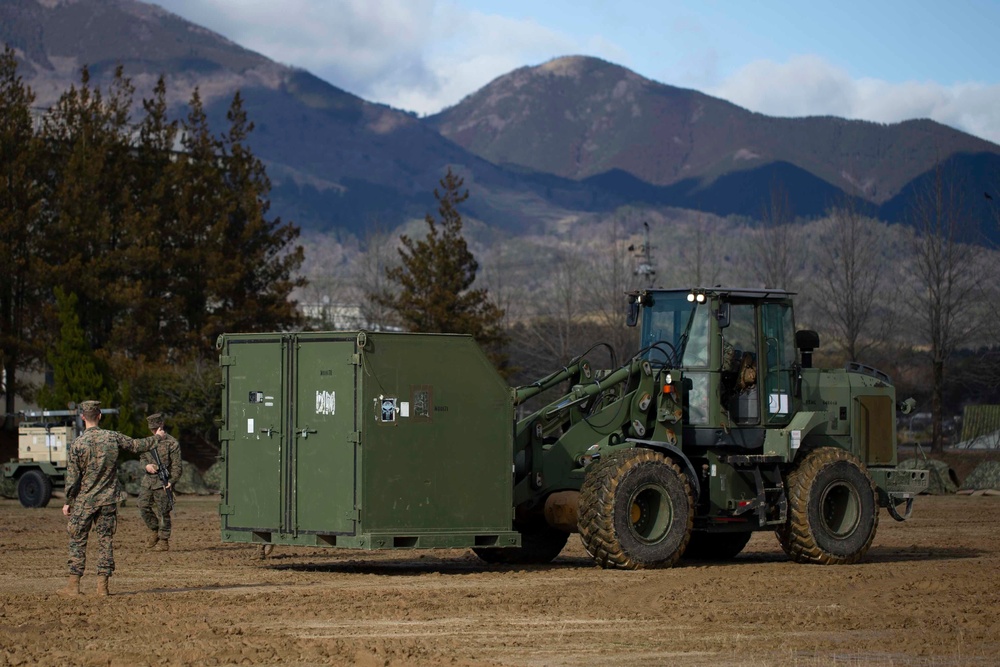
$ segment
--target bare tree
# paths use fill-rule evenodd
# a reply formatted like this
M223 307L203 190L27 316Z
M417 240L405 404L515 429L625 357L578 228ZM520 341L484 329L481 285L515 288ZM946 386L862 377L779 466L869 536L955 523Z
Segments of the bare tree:
M532 305L518 330L518 341L525 367L531 376L538 376L566 363L581 351L584 344L582 328L586 315L583 302L584 268L585 264L577 247L567 247L554 254L544 291L532 299Z
M715 223L711 221L706 221L703 214L699 213L695 224L693 249L689 259L690 265L690 274L693 278L694 285L714 285L718 280L722 267L714 250L718 243L716 227Z
M628 242L624 233L622 220L615 218L600 251L593 261L593 270L583 281L588 308L603 331L607 343L611 345L621 360L637 352L637 335L634 330L625 326L625 293L638 286L637 279L632 270Z
M387 277L387 269L398 266L399 260L396 243L397 238L383 229L377 219L368 224L360 255L355 258L352 274L357 293L353 296L359 304L361 318L365 326L377 329L398 327L399 323L394 310L384 304L382 299L369 298L369 295L388 295L393 287L391 282Z
M345 316L356 302L349 273L350 269L348 249L333 235L317 234L313 233L302 237L303 245L306 250L299 275L306 280L305 284L298 287L293 294L305 319L304 327L317 329L354 328L361 325Z
M506 242L497 240L480 245L476 252L482 256L478 279L485 286L494 301L504 314L501 320L501 329L509 332L514 322L524 316L528 300L525 287L517 278L521 262L518 251Z
M946 180L939 164L924 190L917 193L909 217L914 228L913 245L913 267L916 289L914 299L919 330L928 349L932 373L932 450L943 449L942 427L946 363L957 346L969 343L978 325L979 301L977 287L977 268L980 258L980 248L969 243L971 232L966 204L961 187L953 181Z
M885 292L885 260L881 255L884 247L882 229L877 221L864 217L853 202L849 201L831 210L821 229L821 236L818 281L823 289L817 304L833 330L836 342L849 360L860 361L867 350L885 338L891 330L893 321Z
M751 253L755 278L761 282L762 286L790 290L795 288L797 234L794 225L794 216L787 191L781 183L775 181L770 189L769 198L762 208L762 213L756 242L751 244Z

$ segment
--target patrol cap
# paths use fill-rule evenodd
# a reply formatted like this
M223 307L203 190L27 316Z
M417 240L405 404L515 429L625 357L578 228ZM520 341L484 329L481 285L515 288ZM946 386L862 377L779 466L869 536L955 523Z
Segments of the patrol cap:
M162 426L163 426L165 421L163 413L156 413L151 415L147 416L147 424L151 430L156 430Z
M87 401L82 401L79 405L81 412L87 413L91 413L96 412L100 410L100 401L94 400L85 400Z

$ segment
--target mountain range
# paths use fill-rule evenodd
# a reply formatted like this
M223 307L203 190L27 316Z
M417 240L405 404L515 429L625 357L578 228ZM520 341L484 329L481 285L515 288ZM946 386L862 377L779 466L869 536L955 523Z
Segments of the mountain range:
M165 76L175 116L180 117L194 87L198 87L216 132L225 129L225 113L235 91L240 90L255 128L250 143L273 179L272 212L311 231L361 235L372 223L387 229L434 209L433 190L448 165L463 175L472 194L465 206L468 215L506 233L548 233L567 220L607 215L624 205L688 209L757 219L776 186L786 193L792 213L803 218L822 215L829 206L848 201L888 221L900 222L939 164L949 178L960 179L971 216L991 240L1000 236L984 193L1000 186L1000 146L927 119L884 124L830 117L778 118L755 113L702 93L649 80L625 68L591 57L565 57L504 74L452 107L425 118L384 105L368 102L303 70L282 65L158 7L135 0L4 0L0 5L0 40L16 48L23 78L37 94L37 106L45 108L78 79L85 64L96 82L106 81L121 63L140 95L148 93L159 74Z

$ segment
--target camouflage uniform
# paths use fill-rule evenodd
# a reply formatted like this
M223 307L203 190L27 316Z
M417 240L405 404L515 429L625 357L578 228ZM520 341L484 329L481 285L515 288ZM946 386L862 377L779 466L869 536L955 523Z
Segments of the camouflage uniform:
M146 452L154 447L159 440L156 436L140 439L133 439L120 433L91 426L75 440L68 451L66 478L66 503L71 509L67 530L69 537L69 553L68 566L70 575L83 576L85 568L88 534L93 527L99 538L97 574L109 576L114 572L113 541L117 520L117 505L119 489L117 471L118 456L121 449L136 453ZM86 401L80 404L83 411L99 409L99 402Z
M150 531L158 531L158 540L168 541L171 533L171 509L164 486L157 473L149 473L145 469L147 465L156 463L151 451L142 454L139 459L143 469L143 474L138 502L140 516ZM168 434L155 448L161 463L167 471L170 484L173 489L181 477L182 469L181 451L178 441ZM164 424L163 416L159 413L147 417L148 426L154 431Z

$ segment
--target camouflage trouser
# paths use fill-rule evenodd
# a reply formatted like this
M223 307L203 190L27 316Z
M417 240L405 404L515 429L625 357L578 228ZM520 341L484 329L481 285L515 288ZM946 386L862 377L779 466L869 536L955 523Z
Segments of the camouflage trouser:
M152 531L158 531L158 535L161 540L169 540L171 532L171 519L169 505L165 489L152 489L141 487L138 499L138 504L140 516L148 528Z
M116 531L117 517L117 506L112 504L95 508L91 507L75 506L70 516L67 528L69 539L69 551L68 568L70 574L83 576L85 568L88 538L91 527L95 528L99 540L97 573L110 576L115 568L113 552L113 537Z

